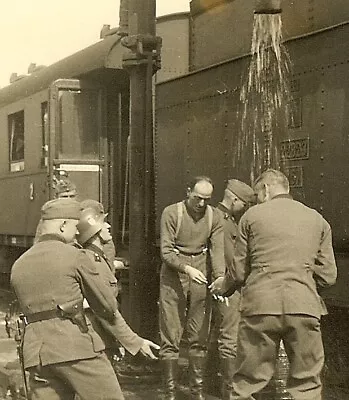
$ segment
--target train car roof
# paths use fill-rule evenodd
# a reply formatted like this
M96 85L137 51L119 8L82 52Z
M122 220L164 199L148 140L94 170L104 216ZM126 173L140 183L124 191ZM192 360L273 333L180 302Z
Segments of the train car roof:
M77 78L87 74L93 71L105 68L122 69L122 61L123 47L120 42L120 37L115 34L106 37L102 40L53 64L20 79L5 87L0 90L0 107L10 104L20 99L31 95L47 88L57 79L62 78Z

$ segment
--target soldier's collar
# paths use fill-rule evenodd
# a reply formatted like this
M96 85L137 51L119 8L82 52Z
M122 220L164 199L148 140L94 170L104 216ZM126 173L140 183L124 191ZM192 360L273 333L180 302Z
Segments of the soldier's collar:
M225 217L226 219L231 218L232 220L236 220L235 219L233 215L229 209L221 202L219 202L217 206L218 209L222 211L225 215Z
M293 200L293 198L290 194L286 193L282 194L280 194L273 197L271 200L282 198L290 199Z
M54 240L59 241L65 243L66 243L65 239L61 236L58 234L51 233L49 234L44 234L39 237L38 242L41 242Z
M85 248L94 252L98 254L99 256L104 257L104 253L102 249L101 249L97 246L91 243L88 243Z

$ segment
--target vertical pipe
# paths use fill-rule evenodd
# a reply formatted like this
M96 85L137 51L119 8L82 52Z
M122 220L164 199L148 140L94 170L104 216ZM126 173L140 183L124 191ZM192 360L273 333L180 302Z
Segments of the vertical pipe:
M156 301L157 295L155 266L153 260L154 231L153 224L154 203L153 158L152 151L153 147L152 94L152 78L153 62L152 57L142 56L136 47L130 47L129 54L124 57L124 64L129 73L130 81L130 173L129 191L130 195L129 228L130 276L129 274L130 311L129 322L134 330L144 336L154 338L157 330L157 312ZM155 38L155 0L128 0L128 34L130 39L145 36Z

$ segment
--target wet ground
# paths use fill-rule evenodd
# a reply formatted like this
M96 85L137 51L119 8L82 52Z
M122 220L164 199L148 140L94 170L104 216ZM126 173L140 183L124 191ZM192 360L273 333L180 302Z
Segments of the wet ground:
M348 338L349 328L349 313L342 310L330 310L331 314L323 320L323 333L327 359L324 375L325 388L323 400L349 400L349 342ZM162 400L161 385L161 368L158 362L135 363L127 358L120 362L116 363L116 369L126 400ZM21 384L21 374L17 360L16 343L14 339L14 332L10 332L12 337L8 338L5 328L5 316L9 309L8 305L11 300L11 295L7 292L0 291L0 400L23 399L23 397L15 394L15 387ZM188 385L187 362L186 357L180 358L178 400L189 400ZM217 389L218 378L211 376L210 384L206 391L206 400L219 400ZM290 399L285 395L280 395L276 398L270 391L256 397L260 400L279 400ZM12 385L12 395L10 390L1 391L1 387Z

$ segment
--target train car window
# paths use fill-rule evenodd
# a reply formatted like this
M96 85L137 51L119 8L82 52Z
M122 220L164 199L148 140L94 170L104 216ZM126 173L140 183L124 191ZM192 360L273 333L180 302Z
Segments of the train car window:
M8 116L8 124L9 146L9 168L11 172L16 172L24 170L24 111L20 111L15 113Z
M101 111L100 98L98 90L85 89L84 91L64 90L59 91L59 131L57 136L58 156L61 159L99 159L99 141L101 133Z
M41 131L42 143L41 162L41 167L47 167L48 163L48 102L43 102L41 105Z

